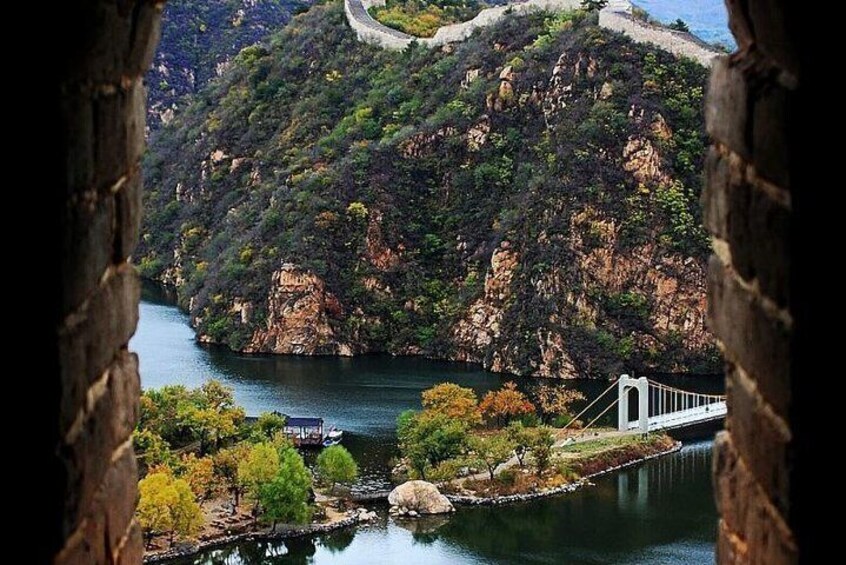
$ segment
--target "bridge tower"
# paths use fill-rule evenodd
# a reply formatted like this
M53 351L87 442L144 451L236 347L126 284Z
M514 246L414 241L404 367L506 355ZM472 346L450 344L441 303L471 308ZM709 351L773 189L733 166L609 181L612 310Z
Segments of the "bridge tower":
M629 431L629 407L628 396L630 391L634 388L638 391L639 432L648 433L649 429L649 383L647 377L633 378L626 374L619 378L618 385L618 430L622 432Z

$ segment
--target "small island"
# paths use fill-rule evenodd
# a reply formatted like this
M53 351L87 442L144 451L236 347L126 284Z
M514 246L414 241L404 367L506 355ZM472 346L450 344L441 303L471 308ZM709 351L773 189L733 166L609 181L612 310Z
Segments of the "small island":
M323 533L380 518L371 506L390 501L390 514L399 520L455 510L453 505L501 504L566 493L588 484L591 477L679 449L679 444L663 434L625 434L572 419L571 406L585 400L581 393L550 382L534 383L525 393L512 381L478 399L474 390L451 383L440 383L421 394L422 411L404 411L396 420L400 457L393 462L394 492L368 497L366 504L349 489L358 478L358 466L349 451L339 444L322 449L310 468L285 431L285 416L267 412L251 419L234 402L232 390L213 380L196 389L173 386L143 392L134 441L141 473L137 518L146 538L146 562L158 562L239 541L290 538Z

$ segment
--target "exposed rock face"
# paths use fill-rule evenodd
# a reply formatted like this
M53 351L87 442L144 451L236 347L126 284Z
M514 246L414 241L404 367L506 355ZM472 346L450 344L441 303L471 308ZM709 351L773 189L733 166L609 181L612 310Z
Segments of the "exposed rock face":
M265 327L256 330L244 352L268 352L284 354L311 355L331 354L348 356L353 353L349 346L338 341L332 322L342 316L343 310L337 298L326 290L324 282L312 273L305 271L289 262L273 273L271 285L267 300L268 314Z
M518 264L518 256L511 248L509 242L503 242L492 256L490 267L486 275L483 296L471 305L465 317L460 320L453 329L453 340L457 348L453 356L453 360L480 363L484 363L495 371L504 371L499 355L495 355L492 361L486 361L486 354L491 344L500 337L500 324L504 311L504 305L511 295L511 284L515 268Z
M401 510L399 512L412 516L419 514L441 514L453 512L454 508L450 501L431 483L420 480L412 480L399 485L389 494L388 501L391 506Z
M410 69L399 54L364 48L348 31L325 35L324 29L344 29L341 5L317 5L297 25L283 30L267 52L250 52L249 63L237 58L220 79L226 88L208 89L209 104L188 109L155 135L151 150L159 158L147 160L148 208L137 258L142 274L179 286L179 302L190 310L200 338L243 351L309 355L381 352L476 362L493 371L556 378L609 376L627 371L715 371L720 363L705 327L704 274L707 244L700 220L701 165L698 147L705 139L698 99L706 71L606 33L585 21L559 33L531 59L525 53L546 26L541 15L505 20L500 27L455 47L456 56L431 50ZM350 94L336 100L334 82L348 76L347 67L372 78L389 68L390 81L349 80ZM285 78L284 90L274 79L259 89L249 78L255 67ZM324 107L329 99L338 101L331 118L302 114L301 107ZM395 100L388 83L420 83ZM308 53L295 65L308 73L290 73L291 53ZM230 103L224 92L241 93L244 109ZM691 94L688 99L669 99L678 87ZM385 100L383 109L362 105L364 100ZM263 102L275 91L279 104Z
M399 261L397 254L389 247L385 244L381 228L382 218L382 213L373 210L370 214L366 237L367 258L374 267L381 271L384 271L396 266ZM376 286L371 283L371 287Z
M644 182L649 182L664 183L670 180L661 170L661 158L658 152L651 142L647 139L636 138L632 137L626 144L623 151L624 165L624 169L632 174L637 181Z

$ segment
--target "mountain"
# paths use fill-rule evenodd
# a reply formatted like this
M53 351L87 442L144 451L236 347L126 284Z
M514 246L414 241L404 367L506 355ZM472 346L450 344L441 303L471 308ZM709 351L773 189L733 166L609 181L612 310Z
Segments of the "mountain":
M148 89L148 125L156 129L162 121L169 121L183 104L183 96L197 92L211 79L222 73L231 59L243 48L266 38L270 33L283 27L294 13L304 9L310 4L310 0L168 0L163 13L161 38L153 65L146 78Z
M478 362L491 370L538 376L597 376L633 370L710 372L719 369L715 347L704 325L706 241L699 210L704 143L702 100L707 70L598 27L595 18L580 12L509 17L463 42L437 50L384 51L358 42L346 24L341 2L329 1L298 16L264 45L244 48L223 74L194 96L193 104L153 136L146 162L146 214L137 261L143 275L176 286L180 303L189 311L200 339L247 352L350 355L381 351Z

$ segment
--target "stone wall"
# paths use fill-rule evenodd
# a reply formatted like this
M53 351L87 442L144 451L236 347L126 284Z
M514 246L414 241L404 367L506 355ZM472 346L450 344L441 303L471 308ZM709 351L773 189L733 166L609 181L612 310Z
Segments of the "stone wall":
M704 66L710 66L713 60L718 54L717 50L701 41L691 34L674 30L661 26L651 24L636 19L624 11L616 11L612 9L602 9L599 14L599 25L608 29L622 33L639 43L650 43L678 56L684 56L697 61Z
M765 0L729 0L730 25L739 45L737 53L715 59L706 111L707 129L713 140L706 162L706 187L703 197L705 223L713 235L714 254L709 264L709 320L726 360L728 411L726 430L717 436L714 464L716 496L720 514L717 554L719 563L796 563L799 559L797 531L797 429L795 393L801 372L797 347L797 313L801 313L791 270L798 148L792 135L798 121L799 66L798 46L790 29L786 4Z
M532 11L558 11L573 10L580 7L582 0L531 0L485 9L469 21L440 27L432 38L420 38L391 29L372 18L367 11L371 7L385 5L385 0L343 0L348 22L360 41L389 49L402 50L413 42L433 48L465 40L477 29L492 25L510 14L520 14ZM708 67L719 52L688 33L680 32L634 19L630 14L632 7L628 0L615 0L599 13L599 25L626 35L636 42L653 44L678 56L686 56L699 62Z
M494 7L483 10L474 18L465 22L444 26L438 29L432 38L420 38L403 33L383 25L370 16L367 9L373 6L383 6L386 0L344 0L345 13L349 24L361 41L389 49L403 49L413 42L433 48L442 46L446 44L467 39L476 29L494 24L510 13L524 13L534 10L560 11L578 8L581 0L530 0L505 6Z
M86 0L57 6L64 31L53 39L59 46L55 74L57 80L55 109L57 128L55 161L57 173L52 190L54 218L59 234L51 316L57 345L49 359L58 374L39 391L50 405L45 410L51 424L48 437L51 447L46 484L52 490L47 497L49 521L44 549L49 561L60 564L140 563L143 550L140 530L134 518L137 495L137 472L131 437L138 413L139 382L137 357L126 346L136 327L140 292L138 278L128 259L136 244L141 210L140 158L144 147L145 99L143 76L154 54L162 2L150 0Z

